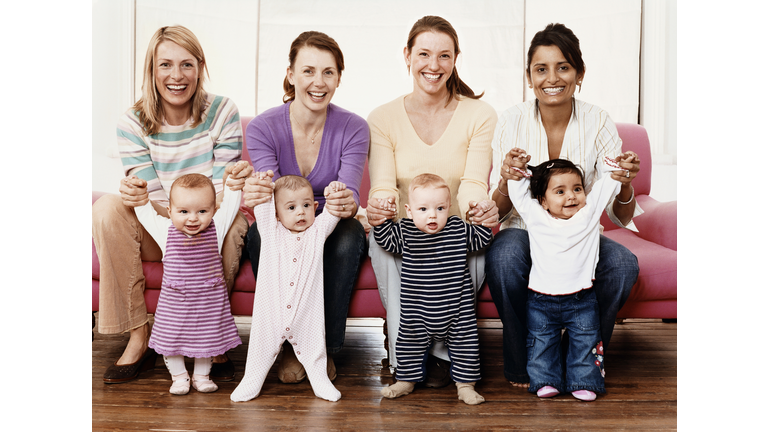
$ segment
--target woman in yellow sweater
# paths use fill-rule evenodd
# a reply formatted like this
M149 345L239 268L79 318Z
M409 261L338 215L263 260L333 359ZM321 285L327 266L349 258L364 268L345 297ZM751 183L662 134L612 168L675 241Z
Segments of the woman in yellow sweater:
M487 181L492 161L491 143L497 119L496 111L488 104L479 100L482 94L476 95L459 77L455 66L456 56L460 53L457 34L451 24L441 17L425 16L416 22L410 31L404 54L405 63L413 77L413 91L375 109L368 118L371 135L369 166L371 185L367 210L368 219L372 222L391 217L396 209L396 217L405 217L404 207L410 182L417 175L427 172L439 175L448 183L451 191L450 215L457 215L470 222L493 228L498 222L498 209L494 201L489 199ZM389 366L398 367L395 348L400 316L400 258L385 251L369 235L369 250L382 302L387 311ZM450 383L448 352L443 343L433 345L428 362L426 386L441 387ZM470 272L475 290L479 289L484 277L483 251L469 255Z

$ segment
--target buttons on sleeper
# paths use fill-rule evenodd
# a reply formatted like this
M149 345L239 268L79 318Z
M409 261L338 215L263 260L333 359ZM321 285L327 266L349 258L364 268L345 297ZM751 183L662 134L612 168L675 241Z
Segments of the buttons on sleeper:
M291 305L287 305L287 309L291 309Z

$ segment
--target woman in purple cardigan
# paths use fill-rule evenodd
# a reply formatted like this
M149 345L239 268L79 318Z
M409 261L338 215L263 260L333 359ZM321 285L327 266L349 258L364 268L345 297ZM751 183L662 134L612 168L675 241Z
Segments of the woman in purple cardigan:
M369 145L369 129L366 121L361 117L330 103L337 88L344 68L343 55L337 43L323 32L309 31L301 34L293 41L289 54L289 65L284 82L283 105L265 111L250 122L246 130L247 147L255 170L261 172L272 170L275 174L273 181L284 175L299 175L308 179L313 187L315 200L319 202L317 215L328 205L329 212L342 219L326 241L324 252L324 284L326 339L329 378L334 379L336 375L332 354L339 352L343 346L347 314L352 291L363 259L367 254L367 243L364 227L355 218L359 204L359 190ZM286 342L278 367L278 378L285 383L300 382L306 375L290 344ZM254 275L257 275L261 241L255 222L250 228L247 237L246 249L251 259ZM264 185L250 179L243 190L246 204L252 206L260 199L271 194L271 189L263 189ZM324 197L323 190L332 181L341 181L347 186L346 190Z

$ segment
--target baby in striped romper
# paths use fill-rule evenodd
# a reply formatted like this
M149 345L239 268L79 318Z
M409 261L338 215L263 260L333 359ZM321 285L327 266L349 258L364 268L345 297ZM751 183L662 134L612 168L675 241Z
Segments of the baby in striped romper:
M374 227L374 238L381 247L391 253L402 254L400 324L396 345L398 364L396 375L397 382L381 390L383 397L394 398L412 393L416 382L424 381L427 353L434 341L444 341L451 360L451 377L456 383L459 399L470 405L481 404L485 399L473 389L480 376L479 343L475 310L475 293L471 283L467 262L467 253L482 249L490 243L492 236L491 228L466 223L457 216L449 216L451 197L449 187L441 177L433 174L420 174L410 182L408 202L405 206L408 217L396 222L385 220Z
M223 199L217 210L214 185L208 176L201 174L189 174L181 176L173 182L169 195L168 217L158 214L151 201L135 209L138 219L163 252L163 280L150 339L149 347L162 354L173 381L169 392L176 395L188 394L191 386L200 392L214 392L219 388L209 377L213 357L222 354L242 343L231 312L227 288L223 276L221 249L225 237L239 210L242 185L227 185L227 174L225 173ZM233 174L244 171L252 171L252 167L245 161L240 161L233 167ZM184 362L184 356L194 358L194 370L191 380Z

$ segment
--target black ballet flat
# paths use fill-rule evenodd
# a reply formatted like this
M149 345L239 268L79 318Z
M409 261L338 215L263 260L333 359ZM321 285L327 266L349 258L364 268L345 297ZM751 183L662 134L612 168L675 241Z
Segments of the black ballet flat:
M153 349L147 348L138 361L134 363L125 365L117 365L116 363L108 367L104 374L103 381L108 384L128 382L138 377L138 375L142 372L153 369L155 365L157 354Z

